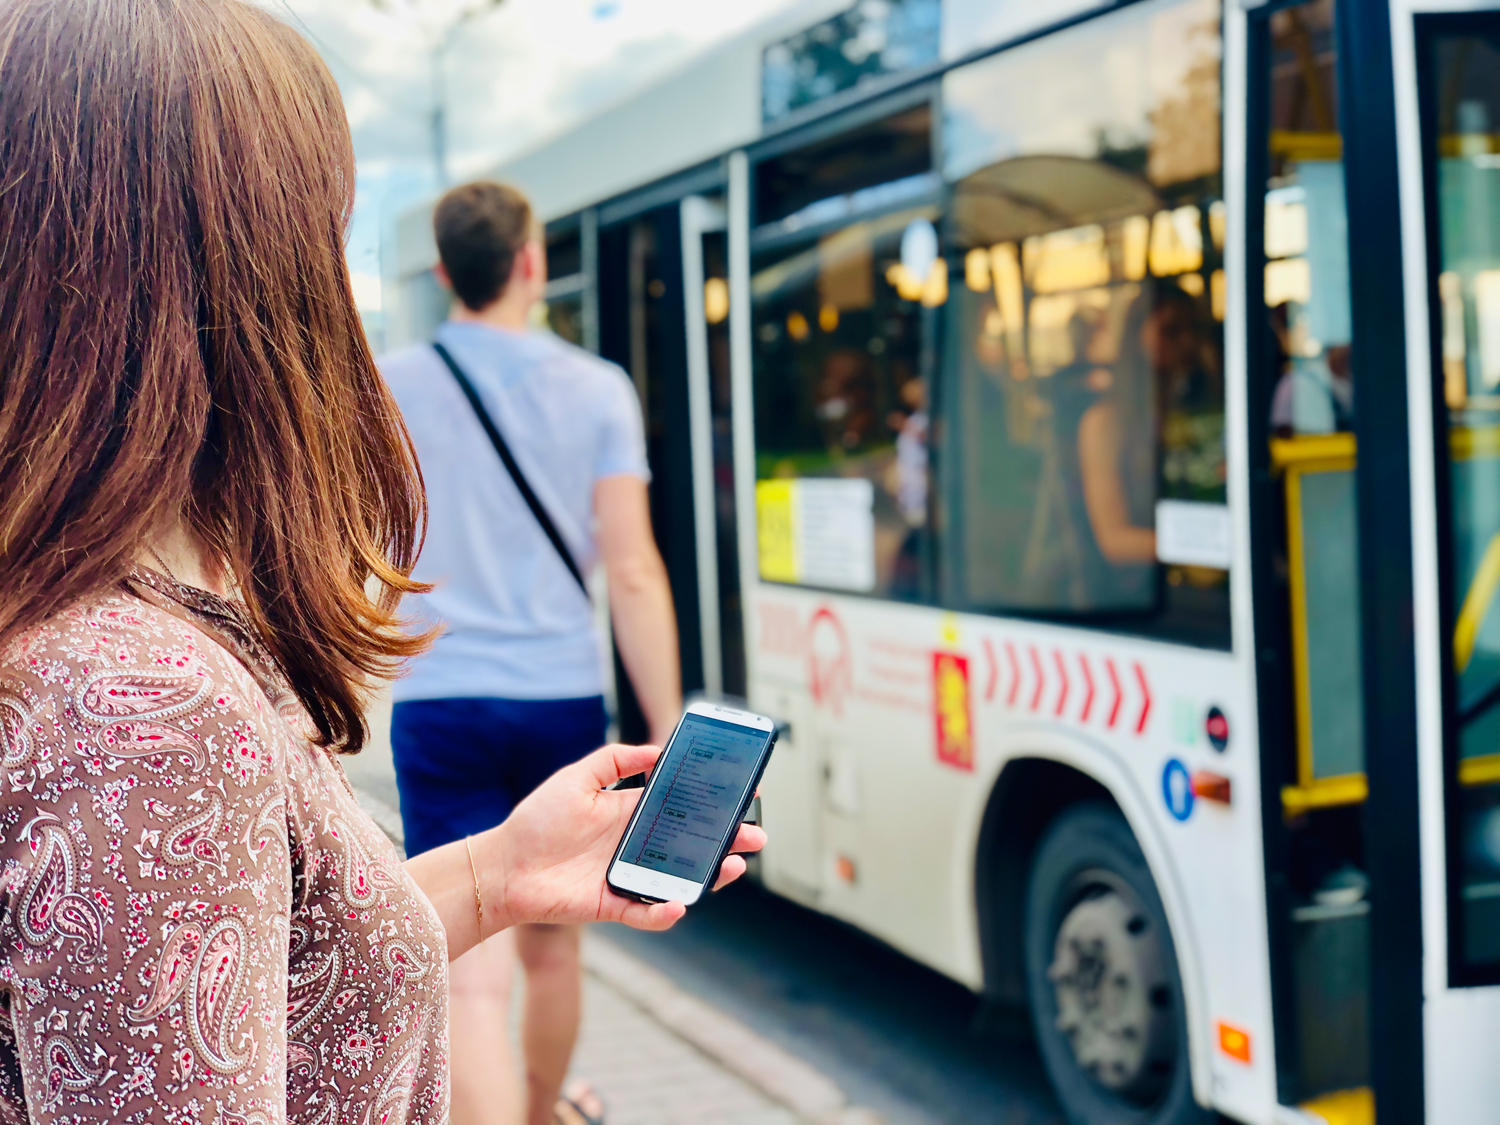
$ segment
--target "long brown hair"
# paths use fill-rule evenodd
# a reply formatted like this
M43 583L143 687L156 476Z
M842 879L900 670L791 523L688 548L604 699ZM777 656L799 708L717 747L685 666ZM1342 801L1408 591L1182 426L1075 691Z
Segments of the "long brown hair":
M353 299L342 244L355 186L352 143L336 85L315 52L288 27L242 0L0 0L0 551L0 642L124 578L141 550L180 517L238 586L250 620L307 707L323 743L354 752L364 743L363 687L424 647L427 638L402 635L395 613L401 593L423 588L408 579L426 517L414 452L369 350Z

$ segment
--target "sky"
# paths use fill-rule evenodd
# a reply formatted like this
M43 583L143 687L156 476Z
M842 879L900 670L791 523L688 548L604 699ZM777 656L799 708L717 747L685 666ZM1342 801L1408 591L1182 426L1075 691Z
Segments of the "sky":
M441 100L444 148L450 182L458 182L604 108L681 65L713 43L744 28L796 0L501 0L264 0L260 1L306 34L326 60L344 94L358 161L356 204L348 251L356 296L374 332L379 329L381 242L399 213L438 189L434 110Z

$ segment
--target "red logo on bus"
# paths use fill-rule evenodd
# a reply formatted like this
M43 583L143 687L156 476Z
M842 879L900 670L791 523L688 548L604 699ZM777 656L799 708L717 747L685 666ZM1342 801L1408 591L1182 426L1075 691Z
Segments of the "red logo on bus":
M838 618L830 608L823 606L814 613L809 623L807 633L809 688L815 703L828 705L837 714L841 714L843 701L852 691L852 656L847 634Z
M934 710L937 756L939 761L963 770L974 769L973 731L971 718L969 664L967 658L953 653L934 652L933 659Z

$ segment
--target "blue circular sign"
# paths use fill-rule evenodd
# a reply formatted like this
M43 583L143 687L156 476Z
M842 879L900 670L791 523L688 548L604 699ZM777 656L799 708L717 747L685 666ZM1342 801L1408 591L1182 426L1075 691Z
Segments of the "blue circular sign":
M1192 813L1195 801L1188 769L1179 759L1168 759L1164 768L1162 778L1162 792L1168 812L1177 820L1183 822L1187 821Z

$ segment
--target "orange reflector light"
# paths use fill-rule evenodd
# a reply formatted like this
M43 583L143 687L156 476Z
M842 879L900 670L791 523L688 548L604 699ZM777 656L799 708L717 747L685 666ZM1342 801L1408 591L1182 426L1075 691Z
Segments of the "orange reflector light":
M1221 1021L1217 1024L1220 1049L1228 1056L1247 1065L1251 1062L1251 1047L1249 1033Z
M856 879L856 871L854 862L848 857L840 855L836 858L835 868L838 878L849 883L854 883Z
M1227 804L1231 804L1231 782L1229 778L1208 771L1198 770L1191 775L1191 789L1194 796L1206 800Z

